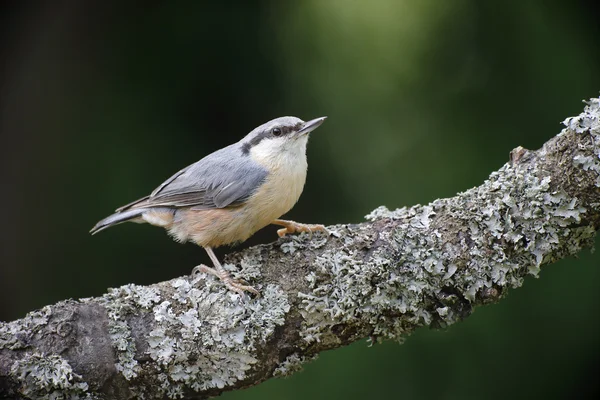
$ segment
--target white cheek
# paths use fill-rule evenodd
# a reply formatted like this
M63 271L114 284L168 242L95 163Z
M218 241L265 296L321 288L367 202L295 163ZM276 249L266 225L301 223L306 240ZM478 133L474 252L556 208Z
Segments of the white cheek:
M304 136L297 139L280 138L263 140L252 148L250 152L252 158L261 163L281 162L286 159L294 159L298 157L304 157L305 155L308 137Z
M282 153L283 148L285 143L277 139L266 139L268 140L263 140L258 144L251 148L251 158L261 163L268 162Z

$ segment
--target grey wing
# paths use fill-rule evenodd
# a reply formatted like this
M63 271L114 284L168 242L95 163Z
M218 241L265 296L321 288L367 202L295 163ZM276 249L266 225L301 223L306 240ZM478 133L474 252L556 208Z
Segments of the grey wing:
M261 166L242 154L237 148L232 145L216 152L180 171L162 184L144 201L139 205L182 207L193 207L197 209L224 208L238 205L246 201L264 181L268 172Z

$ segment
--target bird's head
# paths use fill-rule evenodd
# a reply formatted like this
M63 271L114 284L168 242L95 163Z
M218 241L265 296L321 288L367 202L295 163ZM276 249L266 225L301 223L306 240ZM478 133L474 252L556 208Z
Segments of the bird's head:
M274 119L256 128L240 141L242 150L245 155L251 155L262 159L297 156L304 156L306 151L306 146L310 132L311 132L321 125L327 117L321 117L306 122L296 117L291 117L287 116Z

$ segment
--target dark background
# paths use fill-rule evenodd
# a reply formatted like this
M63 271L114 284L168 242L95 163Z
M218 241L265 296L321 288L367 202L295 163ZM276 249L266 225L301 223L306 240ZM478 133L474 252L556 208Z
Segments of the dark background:
M391 208L428 202L476 186L507 161L510 150L519 145L535 150L563 128L559 122L583 110L581 100L599 95L600 83L600 15L596 1L322 1L272 2L130 2L104 1L4 2L0 7L0 200L0 320L14 320L37 308L65 299L103 295L107 288L130 283L149 284L189 273L192 267L209 259L199 247L172 242L160 228L127 224L91 237L87 230L117 207L147 194L171 174L212 151L238 140L254 127L277 116L294 115L306 119L327 115L330 119L310 138L308 182L301 200L287 216L296 220L326 224L356 222L381 203ZM271 380L254 388L224 395L224 399L505 398L580 398L598 395L600 327L600 255L584 252L579 259L567 259L544 269L540 279L531 278L499 304L478 309L471 318L444 331L419 330L401 346L390 342L369 348L364 341L325 354L290 379ZM270 226L251 239L249 244L274 241L276 228Z

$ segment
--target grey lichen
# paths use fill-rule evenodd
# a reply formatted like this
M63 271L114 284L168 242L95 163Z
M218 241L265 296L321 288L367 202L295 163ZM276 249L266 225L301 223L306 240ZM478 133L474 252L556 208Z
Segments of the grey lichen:
M580 166L586 171L590 170L595 172L597 176L596 185L600 187L600 146L595 145L600 142L600 99L594 98L589 101L583 112L579 116L568 118L562 123L568 128L579 134L590 134L593 140L586 144L580 146L579 153L573 157L573 161L576 166Z
M115 366L117 370L128 380L137 377L140 370L137 360L135 359L136 349L135 341L131 335L131 328L127 320L127 315L138 308L147 309L160 300L158 290L153 287L146 287L130 284L121 287L117 289L110 289L108 293L104 295L100 302L104 304L108 313L108 330L119 361Z
M224 265L229 268L232 275L235 279L252 280L258 280L262 276L261 267L264 261L261 252L260 248L249 248L241 260L239 269L230 264Z
M11 366L10 373L12 377L18 381L20 386L22 395L32 399L68 399L72 400L83 399L91 399L91 395L87 394L88 384L80 381L81 377L73 372L72 368L66 360L56 354L46 355L35 352L33 353L28 353L18 360Z
M0 322L0 350L4 348L14 350L28 347L28 341L30 337L42 329L46 326L52 313L51 307L45 305L42 309L28 313L22 320L6 323Z
M301 312L304 319L301 334L306 346L319 342L327 348L341 343L340 334L333 331L336 326L355 327L362 332L368 331L372 337L398 340L418 326L447 326L458 321L471 311L469 304L485 303L491 292L500 297L503 290L520 286L526 274L537 276L542 265L570 255L592 245L595 227L580 223L587 210L576 197L571 197L553 183L551 175L534 164L522 164L510 162L492 174L484 184L449 199L437 200L430 204L391 211L384 207L379 207L365 217L370 221L391 220L394 228L381 233L378 239L386 245L375 246L364 260L355 241L372 242L372 238L362 237L359 229L343 239L344 247L325 251L316 258L314 269L306 277L310 291L299 294L303 304ZM600 171L599 155L600 131L598 119L598 99L593 99L583 115L567 121L567 126L579 133L590 132L594 139L573 161L587 170ZM544 157L545 148L538 157Z
M369 221L374 221L387 218L394 219L398 219L407 217L408 209L409 208L405 207L394 210L390 210L385 206L380 206L375 209L365 216L365 219Z
M175 279L168 284L148 287L129 285L111 290L98 301L106 307L108 315L108 331L118 359L115 367L130 384L130 391L138 397L151 397L147 387L137 386L134 380L144 372L145 365L139 362L140 350L132 333L132 321L145 318L138 313L144 309L151 317L152 325L141 348L154 363L150 364L161 394L171 398L179 398L188 390L198 391L229 386L246 377L246 373L258 361L256 352L273 334L277 326L283 325L290 306L286 293L274 284L262 288L262 296L254 301L229 291L215 277L199 274L190 279ZM243 260L241 270L234 275L247 279L260 276L259 266L261 259L260 252L252 252Z
M241 298L238 294L228 291L218 280L205 276L197 276L191 281L184 279L173 280L170 285L173 290L168 298L153 307L154 327L149 333L147 353L151 359L155 361L155 368L159 368L160 384L165 395L175 398L187 390L201 391L233 385L246 377L246 373L258 362L256 351L258 346L262 346L273 334L276 327L284 324L284 318L290 307L286 294L275 285L268 285L259 299L251 300ZM199 281L204 278L204 290L198 290ZM144 388L138 388L140 394Z
M288 236L281 242L279 247L284 254L294 255L297 252L301 250L316 250L321 248L326 245L329 237L337 235L337 231L319 232L321 231L313 233L303 233L296 235Z
M282 362L278 366L273 372L273 377L288 377L302 370L304 364L314 360L318 358L318 355L309 356L303 355L296 353L294 353L289 356Z

